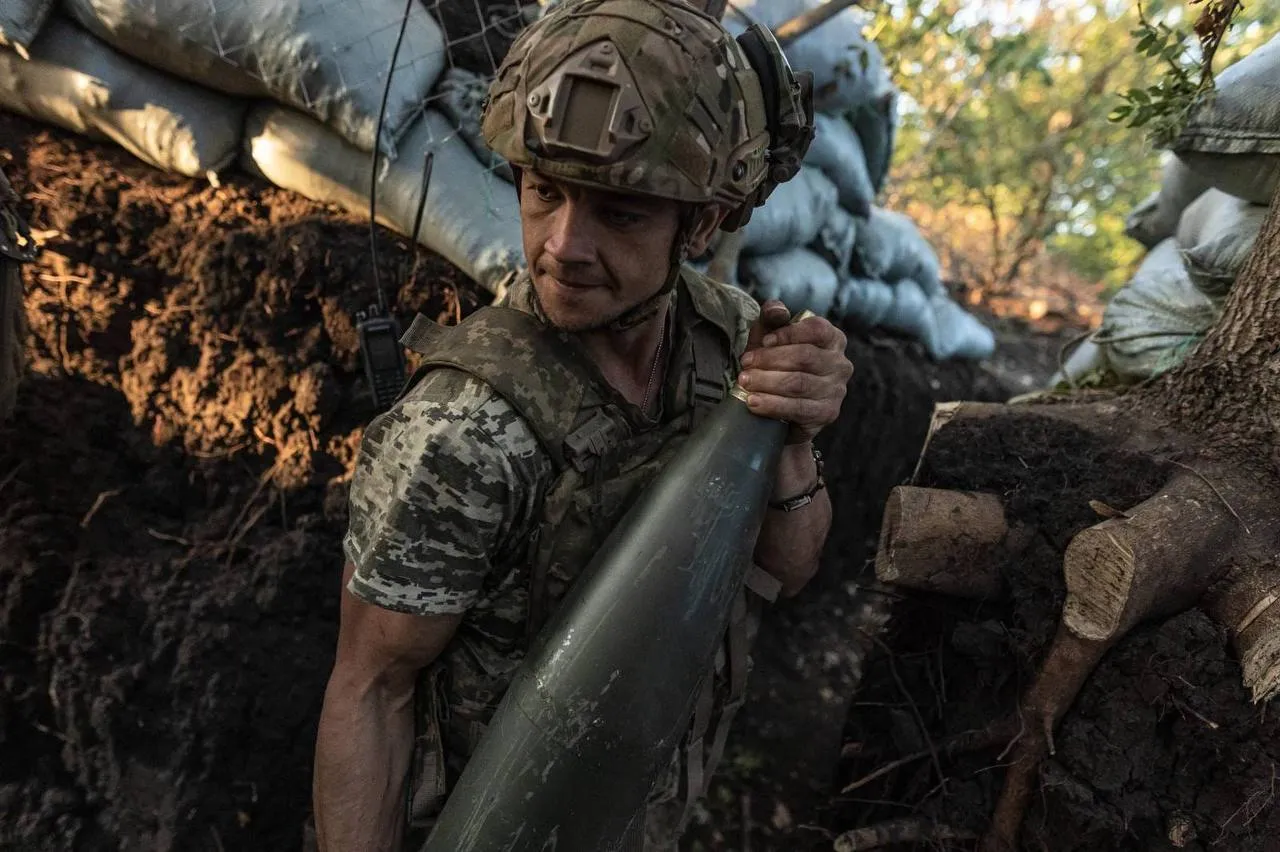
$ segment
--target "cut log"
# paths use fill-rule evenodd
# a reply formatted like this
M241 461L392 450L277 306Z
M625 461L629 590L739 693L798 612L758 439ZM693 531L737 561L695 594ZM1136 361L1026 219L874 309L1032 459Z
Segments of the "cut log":
M1083 639L1064 626L1060 626L1048 655L1022 705L1020 716L1025 728L1017 742L990 828L980 844L980 852L1010 852L1017 847L1017 840L1030 797L1037 787L1040 763L1054 752L1053 730L1074 701L1085 682L1114 642Z
M1041 762L1053 752L1053 731L1107 651L1142 619L1179 612L1203 599L1208 589L1228 571L1243 523L1221 493L1203 477L1179 474L1158 494L1135 507L1122 517L1108 520L1077 533L1066 550L1064 568L1068 592L1061 624L1049 652L1021 707L1028 731L1018 744L990 828L981 845L982 852L1006 852L1015 848L1027 805L1036 786Z
M1067 595L1063 611L1063 624L1079 637L1096 641L1115 641L1142 619L1175 613L1195 604L1229 566L1230 545L1240 533L1240 522L1224 499L1203 479L1179 473L1163 491L1128 512L1126 517L1108 520L1080 532L1069 544L1064 559Z
M1221 625L1229 631L1241 664L1244 683L1250 690L1255 703L1265 702L1280 692L1280 566L1273 564L1258 564L1238 569L1221 584L1208 603L1209 614Z
M986 599L1000 595L1003 586L997 556L1010 535L1002 503L996 495L905 486L893 488L887 501L876 560L877 577L881 582L965 598Z

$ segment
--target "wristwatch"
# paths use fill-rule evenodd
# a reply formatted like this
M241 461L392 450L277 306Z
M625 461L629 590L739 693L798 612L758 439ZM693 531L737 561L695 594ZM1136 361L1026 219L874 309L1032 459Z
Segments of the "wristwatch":
M801 494L780 500L768 502L769 508L787 512L794 511L810 504L818 493L826 487L825 479L823 474L824 468L823 456L816 446L811 449L817 472L817 481L811 489Z

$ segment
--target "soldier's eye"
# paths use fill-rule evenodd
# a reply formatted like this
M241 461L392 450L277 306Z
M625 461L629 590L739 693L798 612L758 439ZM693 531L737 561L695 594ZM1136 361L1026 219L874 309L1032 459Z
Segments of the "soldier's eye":
M603 215L606 222L614 227L623 228L633 226L641 222L644 218L643 214L628 210L617 208L608 208L603 211Z
M543 183L533 185L534 192L539 199L544 202L550 202L558 199L558 194L552 185Z

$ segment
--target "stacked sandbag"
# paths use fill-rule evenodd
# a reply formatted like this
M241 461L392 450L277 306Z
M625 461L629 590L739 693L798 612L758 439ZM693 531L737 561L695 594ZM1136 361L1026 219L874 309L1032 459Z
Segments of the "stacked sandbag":
M1178 364L1218 318L1226 295L1251 253L1280 179L1280 39L1280 35L1217 75L1214 91L1194 105L1182 132L1171 148L1176 156L1165 163L1161 189L1128 216L1126 233L1152 248L1132 282L1111 300L1093 346L1082 346L1066 364L1065 375L1055 376L1055 382L1107 367L1122 379L1133 381L1149 378Z
M1195 286L1209 298L1222 299L1230 289L1253 248L1269 208L1263 204L1256 204L1212 188L1184 211L1177 229L1176 240L1189 276Z
M806 165L817 167L836 186L839 205L853 214L864 218L868 216L876 194L868 168L867 160L860 137L846 118L818 113L815 117L815 135L804 160Z
M994 335L946 294L936 254L909 218L874 206L889 170L896 128L896 94L878 49L862 35L863 13L850 8L783 46L791 67L815 73L815 136L797 178L777 188L744 229L738 281L759 300L779 298L794 311L806 309L863 327L888 329L920 340L934 358L986 358L994 349ZM773 30L818 5L818 0L744 0L732 4L724 17L726 28L736 36L757 22Z
M855 272L866 277L892 282L907 279L917 282L929 297L946 292L941 277L941 268L937 256L911 219L904 214L876 207L872 209L867 221L860 230L854 246L853 259Z
M1101 360L1123 381L1140 381L1158 375L1181 362L1219 317L1219 307L1194 285L1183 262L1176 239L1168 238L1149 252L1128 284L1114 296L1106 308L1102 324L1093 337Z
M433 105L446 115L475 155L485 166L508 182L514 182L514 175L509 164L501 157L492 151L484 140L481 127L483 108L492 78L459 68L451 68L440 78L433 96Z
M748 256L772 254L806 246L814 241L837 207L837 188L820 170L803 165L798 174L791 180L778 186L763 206L755 210L743 231L743 254Z
M1216 188L1236 197L1259 204L1269 204L1280 180L1280 34L1216 76L1214 91L1194 106L1172 149L1196 174Z
M783 48L792 67L813 72L815 105L819 112L838 114L881 96L892 88L882 55L877 47L863 35L865 12L849 7L816 28L786 44ZM724 26L736 37L755 22L776 31L779 26L820 4L814 0L734 0L724 15Z
M1160 189L1138 205L1126 219L1125 233L1150 249L1176 233L1182 212L1209 188L1209 183L1190 169L1187 165L1175 156L1170 155L1163 167Z
M68 21L53 17L31 45L29 60L10 50L0 50L0 107L95 138L112 140L142 160L158 168L189 176L210 176L232 163L238 150L246 107L242 101L174 78L120 54Z
M445 116L428 109L410 126L401 141L399 159L379 175L376 203L378 222L429 247L491 292L508 272L520 266L523 258L517 198L512 185L492 178ZM285 107L262 105L249 114L242 165L276 184L316 200L339 205L358 214L369 215L371 157L310 116ZM421 198L422 171L426 152L434 151L434 165L420 232L411 233Z
M445 65L444 41L438 26L423 4L413 3L390 92L381 134L376 131L387 68L406 7L400 0L131 0L64 0L65 9L89 30L120 51L154 67L214 89L240 96L269 98L298 109L325 123L362 151L372 151L376 141L389 159L396 155L396 144L418 112Z
M0 47L6 47L16 52L21 56L26 57L31 46L40 32L54 5L54 0L3 0L0 4Z

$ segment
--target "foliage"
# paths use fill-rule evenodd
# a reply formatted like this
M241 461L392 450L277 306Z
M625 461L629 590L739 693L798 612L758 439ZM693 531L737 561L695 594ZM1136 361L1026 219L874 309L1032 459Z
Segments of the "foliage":
M1203 9L1195 23L1193 33L1160 21L1153 22L1144 15L1140 1L1137 6L1140 24L1131 34L1136 41L1136 51L1163 66L1165 74L1153 85L1126 90L1119 96L1125 101L1113 110L1109 118L1114 121L1123 121L1128 127L1137 128L1150 124L1150 134L1154 143L1161 146L1171 144L1177 137L1197 97L1213 89L1213 59L1226 33L1242 7L1240 0L1191 0L1193 5L1203 4Z
M1130 0L1007 0L1003 3L973 3L962 0L887 0L876 6L867 32L880 46L903 93L897 150L886 205L905 208L907 201L962 209L982 232L983 257L971 258L965 274L987 289L1012 288L1046 251L1064 260L1081 276L1116 287L1124 283L1144 248L1124 235L1124 217L1158 185L1158 151L1147 134L1108 118L1128 104L1127 122L1157 120L1152 105L1186 93L1153 69L1153 62L1190 63L1202 54L1198 41L1187 58L1182 56L1184 32L1178 26L1205 3L1219 4L1228 0L1146 0L1141 10ZM1271 36L1280 20L1280 4L1258 2L1251 26L1236 25L1217 53L1222 66ZM1201 83L1193 65L1186 65L1193 86ZM1132 33L1148 24L1136 45Z

